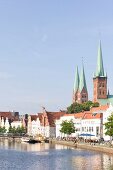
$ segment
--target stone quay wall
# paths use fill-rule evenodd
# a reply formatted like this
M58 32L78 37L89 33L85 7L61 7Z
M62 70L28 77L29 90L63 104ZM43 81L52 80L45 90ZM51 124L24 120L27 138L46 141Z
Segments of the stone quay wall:
M99 144L87 143L75 143L71 141L63 141L55 140L51 140L50 143L52 143L68 146L73 148L77 148L82 149L95 151L102 152L110 154L113 154L113 146L107 146L103 144Z

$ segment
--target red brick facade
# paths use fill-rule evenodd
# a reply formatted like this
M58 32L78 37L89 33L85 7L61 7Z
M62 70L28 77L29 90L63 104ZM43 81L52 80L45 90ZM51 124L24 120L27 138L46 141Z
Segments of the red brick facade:
M107 99L107 78L105 77L97 77L93 78L93 87L94 85L93 90L93 101L96 102L99 100L97 99Z
M80 93L79 89L75 94L73 92L73 103L74 103L76 102L80 104L88 101L88 94L86 90L85 89L84 87L83 89Z

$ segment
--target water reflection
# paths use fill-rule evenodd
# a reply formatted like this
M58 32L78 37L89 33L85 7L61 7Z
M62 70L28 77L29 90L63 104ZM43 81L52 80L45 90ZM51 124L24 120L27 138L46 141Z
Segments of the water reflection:
M6 170L7 169L12 169L10 170L17 169L26 170L24 169L33 170L46 170L93 170L113 170L113 156L111 155L106 154L97 152L90 151L78 149L72 149L69 147L61 145L47 144L41 143L43 144L32 144L15 142L7 140L1 140L0 143L0 169Z

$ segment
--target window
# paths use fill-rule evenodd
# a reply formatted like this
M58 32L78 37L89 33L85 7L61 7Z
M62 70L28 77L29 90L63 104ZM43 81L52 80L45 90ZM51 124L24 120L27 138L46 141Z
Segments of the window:
M89 127L89 132L91 132L91 127Z
M99 134L99 127L96 127L96 135L98 138Z
M87 128L87 133L88 131L88 126Z
M100 82L99 87L101 87L101 83Z

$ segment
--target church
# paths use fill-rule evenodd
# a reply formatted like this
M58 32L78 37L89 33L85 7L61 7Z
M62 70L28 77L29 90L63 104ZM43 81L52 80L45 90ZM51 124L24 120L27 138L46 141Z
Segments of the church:
M93 80L93 102L97 102L101 105L113 104L113 95L110 95L107 86L107 74L106 74L104 69L102 53L101 43L100 41L98 49L97 66L96 72L94 73ZM73 103L78 102L76 103L80 103L80 104L88 101L88 92L86 82L85 74L84 70L84 66L82 66L82 69L81 74L79 77L78 67L76 68L75 79L73 91Z

